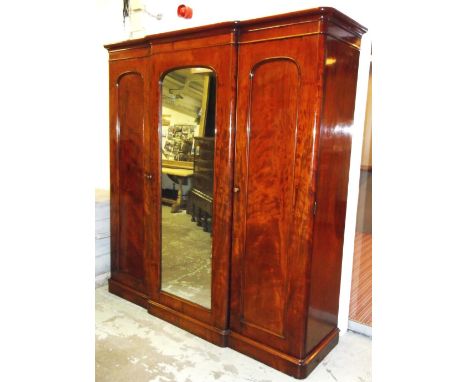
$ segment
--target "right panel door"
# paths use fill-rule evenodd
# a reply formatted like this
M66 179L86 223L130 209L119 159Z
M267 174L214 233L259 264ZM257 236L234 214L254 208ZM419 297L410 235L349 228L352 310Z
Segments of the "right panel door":
M241 44L239 55L235 179L231 305L231 328L234 332L290 354L302 357L305 326L307 282L311 248L314 195L313 179L314 175L313 164L315 132L318 127L318 117L320 109L320 92L319 79L322 67L319 63L319 36Z

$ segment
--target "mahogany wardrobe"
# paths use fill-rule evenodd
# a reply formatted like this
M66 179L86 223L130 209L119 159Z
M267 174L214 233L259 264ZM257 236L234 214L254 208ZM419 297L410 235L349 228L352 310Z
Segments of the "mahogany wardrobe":
M106 45L109 55L111 200L111 265L110 292L144 307L150 313L220 346L228 346L296 378L305 378L338 342L337 320L352 130L361 36L367 31L364 27L333 8L318 8L242 22L229 22L148 36L143 38Z

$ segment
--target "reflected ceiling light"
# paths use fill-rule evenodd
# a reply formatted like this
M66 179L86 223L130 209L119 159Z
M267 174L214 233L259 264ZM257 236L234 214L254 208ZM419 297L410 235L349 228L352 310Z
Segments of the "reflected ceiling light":
M212 70L207 68L198 67L196 68L190 68L190 73L194 74L205 73L212 73Z

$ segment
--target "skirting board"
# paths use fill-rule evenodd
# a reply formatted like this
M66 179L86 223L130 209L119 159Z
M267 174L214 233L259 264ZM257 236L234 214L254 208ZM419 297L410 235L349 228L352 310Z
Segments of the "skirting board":
M348 330L365 335L365 336L372 337L372 327L352 320L349 320L348 325Z
M105 285L106 283L107 285L107 281L110 277L110 272L108 272L95 276L95 288L97 288Z

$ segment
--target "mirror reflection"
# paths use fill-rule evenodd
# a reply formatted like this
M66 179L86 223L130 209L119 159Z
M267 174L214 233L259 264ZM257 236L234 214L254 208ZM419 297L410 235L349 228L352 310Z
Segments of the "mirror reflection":
M206 68L185 68L172 71L165 75L162 82L162 115L161 158L162 209L161 246L162 253L161 276L161 290L211 309L211 280L213 188L214 130L216 88L214 71Z

